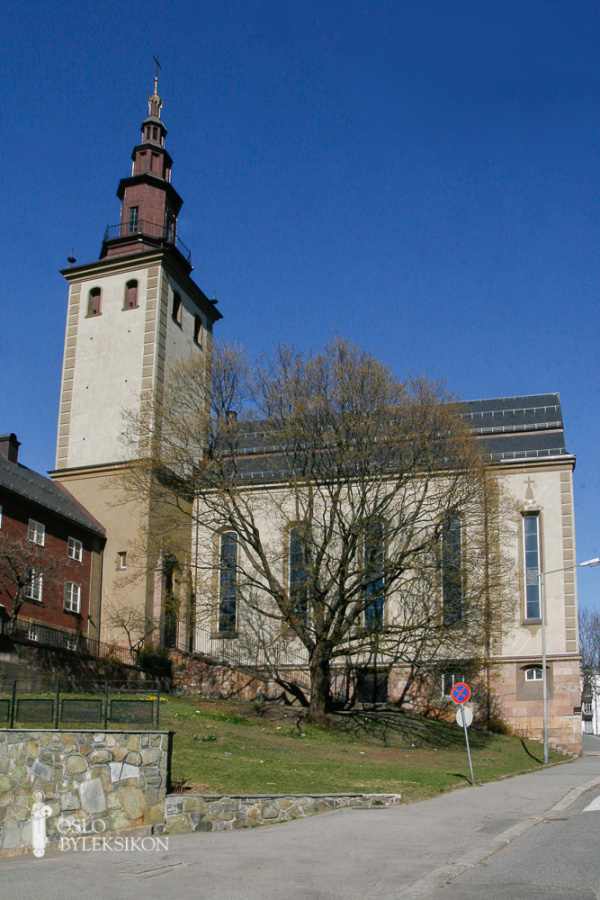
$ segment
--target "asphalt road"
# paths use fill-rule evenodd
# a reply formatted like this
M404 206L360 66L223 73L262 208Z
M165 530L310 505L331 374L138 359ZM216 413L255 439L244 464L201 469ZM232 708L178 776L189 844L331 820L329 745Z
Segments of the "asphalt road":
M414 900L429 897L439 900L482 898L520 900L587 900L600 897L599 843L600 811L584 809L600 795L600 741L588 741L589 754L576 761L476 788L466 787L429 801L386 809L338 811L280 825L250 830L170 836L168 850L48 852L41 860L28 855L0 861L0 900L28 900L39 896L47 900L129 900L140 895L145 900L170 900L175 897L233 900Z
M600 790L586 794L567 811L554 814L504 849L468 871L448 885L430 895L435 900L537 900L597 900L600 896Z

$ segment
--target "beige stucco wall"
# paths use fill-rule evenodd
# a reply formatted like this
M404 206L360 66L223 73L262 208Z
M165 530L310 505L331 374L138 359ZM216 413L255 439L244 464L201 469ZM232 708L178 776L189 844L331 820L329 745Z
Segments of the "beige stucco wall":
M496 691L505 720L518 733L532 737L541 737L541 696L530 696L521 689L526 665L539 665L541 661L541 623L526 622L523 541L523 513L538 513L540 528L540 562L543 570L560 569L575 564L572 474L573 458L561 458L499 466L497 470L507 494L504 553L513 570L508 581L514 615L504 625L494 646L496 669ZM549 705L551 745L575 752L580 750L580 725L575 709L580 704L578 647L576 627L577 607L575 571L550 574L546 580L546 622L549 683L553 685ZM201 523L194 535L193 549L198 575L197 650L218 653L221 647L219 639L209 634L216 631L216 610L218 602L218 539ZM285 489L248 488L253 495L256 519L283 581L287 578L285 525L294 520L291 498L286 499ZM388 615L392 615L400 599L398 594L387 596ZM205 515L200 505L196 514L200 524ZM467 522L466 549L468 566L469 539ZM297 641L292 645L294 650L301 650Z
M147 522L146 504L136 504L131 501L124 502L121 466L99 467L95 470L72 471L54 474L54 479L65 486L87 509L91 510L106 529L107 540L104 552L102 579L102 602L100 632L99 636L102 641L127 645L126 634L110 623L110 610L113 606L119 608L131 607L143 613L151 601L148 596L154 591L153 579L148 573L148 559L144 546L144 532ZM127 553L127 567L124 571L119 568L119 553ZM97 610L91 626L98 629Z
M168 370L177 361L196 353L203 366L210 351L210 322L172 272L167 270L159 253L141 260L131 259L102 261L72 275L66 272L70 284L58 434L56 468L60 469L99 465L121 461L136 456L136 449L123 441L124 411L139 412L142 401L148 401L168 376ZM124 301L127 281L138 280L138 308L124 309ZM102 290L101 315L87 316L89 291L97 287ZM172 315L173 291L178 291L183 301L181 326L174 322ZM202 321L201 343L194 342L194 315L199 315Z
M506 657L529 657L541 654L541 625L525 625L525 604L522 514L537 513L539 517L540 551L540 564L543 571L561 569L575 564L575 544L573 514L572 469L571 463L558 460L535 465L514 465L504 471L504 482L516 504L515 516L518 527L512 547L507 548L515 563L518 576L516 614L512 628L504 630L502 644L502 655ZM546 618L547 654L578 654L577 624L576 570L549 574L545 580Z

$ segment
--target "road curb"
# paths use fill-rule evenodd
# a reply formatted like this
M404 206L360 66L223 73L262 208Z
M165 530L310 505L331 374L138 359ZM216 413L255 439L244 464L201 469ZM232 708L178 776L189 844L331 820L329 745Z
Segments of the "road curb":
M543 814L529 817L502 832L483 844L464 854L456 860L432 871L405 888L399 896L403 900L423 900L446 884L450 883L465 872L504 849L515 840L543 822L553 818L556 814L564 812L586 793L600 786L600 775L576 788L570 789L563 797Z

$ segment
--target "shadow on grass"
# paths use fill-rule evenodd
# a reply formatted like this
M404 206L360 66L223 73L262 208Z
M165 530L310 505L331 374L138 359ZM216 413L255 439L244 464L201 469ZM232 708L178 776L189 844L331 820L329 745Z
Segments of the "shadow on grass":
M464 733L454 723L431 719L405 711L390 709L364 709L339 712L336 717L340 728L350 733L361 734L379 739L385 744L394 737L412 745L424 747L428 746L448 748L456 748L464 746ZM470 731L471 743L474 748L483 748L495 735L475 726Z
M521 737L520 742L523 748L528 756L539 764L543 764L543 759L540 759L531 752L524 741Z

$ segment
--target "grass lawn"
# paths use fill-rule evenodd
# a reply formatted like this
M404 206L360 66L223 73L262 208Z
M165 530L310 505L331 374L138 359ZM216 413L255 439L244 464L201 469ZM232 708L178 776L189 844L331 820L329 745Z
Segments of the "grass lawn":
M261 715L252 704L239 701L213 701L169 696L161 706L161 728L175 731L172 776L186 790L208 793L259 793L400 792L407 802L423 799L451 789L469 780L469 769L463 731L454 723L443 723L406 714L395 714L388 727L377 721L361 722L354 716L335 718L327 728L303 724L293 710L277 707ZM469 732L476 784L543 768L541 743L489 733L472 726ZM563 755L550 751L550 762L565 760Z

